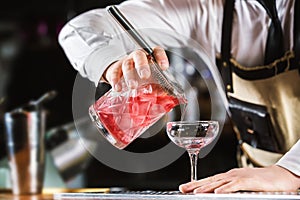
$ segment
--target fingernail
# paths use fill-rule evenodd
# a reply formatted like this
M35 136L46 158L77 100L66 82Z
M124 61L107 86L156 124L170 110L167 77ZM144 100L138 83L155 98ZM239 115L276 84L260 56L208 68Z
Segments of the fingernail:
M121 91L121 86L119 84L115 84L114 86L113 84L113 90L117 91L117 92Z
M143 78L148 78L150 75L150 71L147 69L142 69L140 72L140 77Z
M185 193L188 188L187 189L186 184L182 184L179 186L179 190L184 193Z
M163 69L167 69L169 66L169 62L166 60L162 60L160 63L161 68Z
M137 87L137 81L133 80L128 80L128 84L129 88L133 89Z
M193 194L202 193L202 191L197 189L198 190L193 190Z

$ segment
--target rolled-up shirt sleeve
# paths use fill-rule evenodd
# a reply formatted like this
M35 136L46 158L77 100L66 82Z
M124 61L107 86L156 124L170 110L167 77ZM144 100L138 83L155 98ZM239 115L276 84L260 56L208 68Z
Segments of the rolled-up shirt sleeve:
M118 42L119 38L114 36L113 33L118 35L118 31L109 20L104 9L96 9L83 14L76 17L66 24L60 32L59 37L59 42L72 65L83 77L87 77L97 85L97 84L106 68L103 66L109 66L113 60L119 59L122 54L124 55L124 50L121 42Z
M276 164L290 171L295 174L295 175L300 176L300 138L297 143L279 160Z
M190 0L186 1L178 0L162 0L158 1L142 0L128 0L117 6L137 29L150 30L157 30L163 32L162 34L151 33L145 31L147 35L143 34L151 46L172 47L180 47L185 45L187 40L194 39L207 49L209 53L213 52L214 44L216 41L214 33L218 33L219 26L215 26L217 17L211 13L217 13L217 8L221 8L210 1L203 3L199 1ZM128 37L124 32L107 12L105 7L102 9L96 9L85 12L77 16L66 23L59 35L59 42L72 65L83 77L86 77L97 84L106 68L113 62L125 55L134 50L136 46ZM217 4L222 5L222 0L219 0Z

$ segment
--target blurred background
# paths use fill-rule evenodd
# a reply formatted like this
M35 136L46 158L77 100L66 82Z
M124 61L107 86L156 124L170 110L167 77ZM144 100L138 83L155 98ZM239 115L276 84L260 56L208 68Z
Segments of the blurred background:
M84 158L78 160L75 155L74 160L70 159L60 166L55 161L55 156L72 150L72 148L63 146L70 137L76 136L76 129L73 124L72 107L72 89L77 72L73 69L57 42L58 33L64 24L73 17L87 10L104 7L108 5L121 3L123 0L86 0L46 1L19 1L11 0L2 2L0 9L0 98L5 100L0 106L0 167L5 168L6 155L3 122L4 113L11 110L39 97L50 90L57 90L57 97L45 105L48 113L46 127L47 131L46 144L50 160L47 164L53 166L48 168L47 177L51 176L51 172L56 179L52 180L52 186L60 181L62 187L123 187L140 190L144 189L171 190L177 189L179 184L189 181L190 168L187 154L183 154L178 160L163 169L153 172L138 174L121 172L108 167L86 153L83 147L80 155L85 154ZM198 174L199 178L228 170L236 166L236 139L229 121L227 121L224 127L222 135L212 152L199 161ZM208 91L193 71L186 69L185 74L199 91L197 93L201 107L201 117L210 117L210 100ZM127 148L138 152L142 147L144 151L150 150L154 145L169 140L162 134L149 139L146 145L139 145L137 140ZM95 86L87 80L83 79L91 87ZM51 182L47 178L48 184L51 187ZM99 92L105 93L105 90ZM56 151L61 144L60 149Z

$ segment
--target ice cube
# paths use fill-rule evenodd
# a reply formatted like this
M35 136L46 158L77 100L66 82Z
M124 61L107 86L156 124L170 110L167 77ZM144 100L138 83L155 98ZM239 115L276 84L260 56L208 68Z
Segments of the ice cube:
M165 113L165 110L163 106L159 104L154 104L150 107L148 115L159 116L160 116L160 115Z
M132 119L130 114L128 113L122 113L124 114L116 115L116 117L121 117L121 119L120 119L118 124L115 125L118 126L120 130L125 131L131 128L132 126Z

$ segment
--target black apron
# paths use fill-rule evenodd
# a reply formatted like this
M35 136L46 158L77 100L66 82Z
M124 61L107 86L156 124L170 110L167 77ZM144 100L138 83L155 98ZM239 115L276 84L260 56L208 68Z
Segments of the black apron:
M246 166L250 163L255 166L267 166L273 164L297 142L300 137L300 44L300 0L295 0L294 17L294 42L293 49L286 52L284 56L267 65L251 67L251 68L240 65L235 59L231 57L231 48L232 26L235 0L226 0L224 8L221 50L221 57L216 59L217 65L220 70L229 104L229 109L234 128L238 138L241 149L240 166Z

